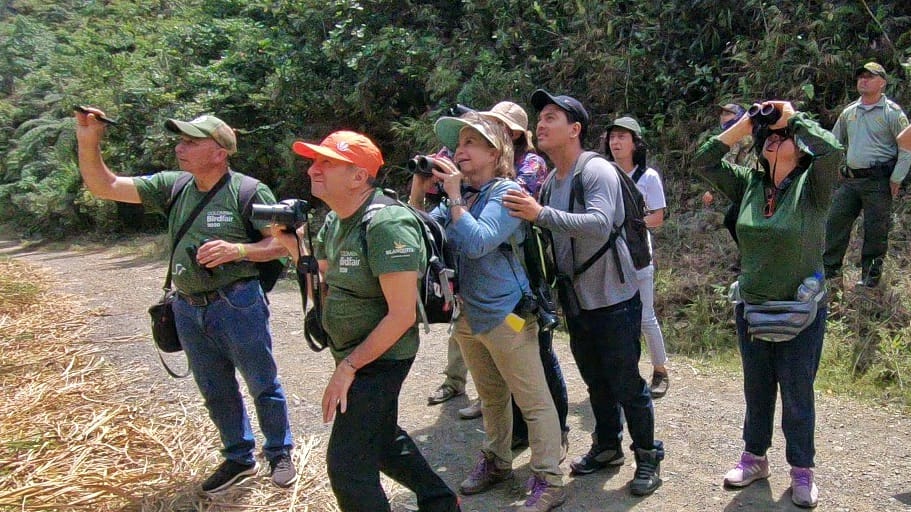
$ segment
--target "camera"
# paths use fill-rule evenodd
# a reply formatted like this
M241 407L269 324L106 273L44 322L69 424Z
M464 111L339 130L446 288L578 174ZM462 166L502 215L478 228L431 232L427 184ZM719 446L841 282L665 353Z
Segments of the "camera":
M534 292L537 305L536 315L537 321L539 325L539 329L543 331L548 331L553 329L558 325L559 321L556 311L557 311L556 304L553 300L550 289L546 284L541 284Z
M300 199L287 199L275 204L253 204L250 218L253 220L268 221L273 224L289 227L295 229L307 223L309 210L310 211L311 207L307 201Z
M556 306L552 299L549 288L545 285L541 285L531 293L523 295L513 312L520 316L525 317L531 314L535 314L540 330L547 331L554 329L558 325L559 320L556 314Z
M433 157L418 155L407 162L407 168L410 173L415 174L420 174L426 176L432 176L432 170L435 164Z
M759 103L755 103L748 109L747 114L754 126L769 126L775 124L781 117L782 113L773 104L762 105Z

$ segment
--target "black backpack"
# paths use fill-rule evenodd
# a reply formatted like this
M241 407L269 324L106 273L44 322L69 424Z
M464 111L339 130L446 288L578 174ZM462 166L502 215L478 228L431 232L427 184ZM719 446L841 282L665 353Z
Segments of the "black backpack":
M254 243L263 239L262 233L254 227L250 219L255 192L260 181L249 176L243 175L239 190L238 201L241 208L240 211L248 239ZM284 272L286 267L284 259L276 259L264 262L254 262L259 272L259 281L264 292L270 292ZM192 174L184 172L177 178L172 187L170 196L165 208L165 215L169 216L174 202L179 195L192 179Z
M618 238L622 238L627 246L635 269L640 270L647 267L652 261L648 241L648 233L644 218L646 212L645 201L632 178L617 168L615 164L596 152L584 152L580 156L573 174L568 211L572 211L575 203L579 202L584 209L584 191L580 177L589 161L595 158L601 158L608 162L618 177L624 210L624 221L619 225L614 225L608 240L595 254L574 270L573 274L577 276L585 271L610 249L614 247ZM542 188L541 201L542 205L548 205L553 178L556 171L552 171ZM612 251L621 283L625 283L619 255L616 251Z
M380 209L393 205L403 207L419 220L423 228L421 232L425 247L426 260L424 273L421 277L418 298L418 306L425 328L425 332L429 332L429 323L451 323L456 308L455 295L458 291L457 278L455 270L455 256L448 242L444 228L426 212L417 209L408 204L398 200L394 192L383 189L383 194L374 198L367 208L362 218L361 227L361 236L365 256L367 252L366 234L369 223Z

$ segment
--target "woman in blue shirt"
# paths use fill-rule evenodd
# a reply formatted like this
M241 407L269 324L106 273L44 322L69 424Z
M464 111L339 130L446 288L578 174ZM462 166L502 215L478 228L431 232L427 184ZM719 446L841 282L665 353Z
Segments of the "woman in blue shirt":
M534 475L530 482L530 495L521 510L549 510L565 502L563 475L559 465L561 450L561 433L553 401L549 393L538 351L537 326L534 314L525 306L531 294L527 278L520 263L512 252L501 250L501 246L522 235L521 220L511 216L502 204L502 196L510 189L518 189L519 185L508 179L514 176L513 148L510 136L496 123L471 112L459 118L443 117L435 123L435 132L443 144L456 150L452 160L436 159L432 178L415 174L412 185L411 204L422 205L428 180L440 181L449 199L430 213L445 226L448 237L459 257L458 274L462 315L455 321L453 331L481 399L486 437L477 465L459 487L462 494L477 494L512 477L512 424L511 393L525 417L530 432L531 466Z

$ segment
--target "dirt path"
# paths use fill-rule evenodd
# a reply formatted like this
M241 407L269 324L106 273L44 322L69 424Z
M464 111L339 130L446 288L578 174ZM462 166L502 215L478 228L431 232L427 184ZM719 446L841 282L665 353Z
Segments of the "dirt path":
M568 479L569 501L560 509L567 512L639 510L656 511L710 510L739 511L799 510L791 505L781 432L779 428L770 455L773 477L739 492L721 488L721 477L741 451L740 431L744 408L739 375L729 375L693 365L683 357L671 357L672 384L668 396L656 402L658 438L664 440L668 456L662 466L664 485L653 496L642 499L631 497L625 487L633 472L631 457L621 470ZM818 393L817 430L817 479L820 490L820 511L911 510L911 421L898 412ZM164 273L164 262L130 255L105 247L54 250L30 249L8 241L0 243L0 253L51 269L58 277L63 292L82 296L86 308L95 318L93 336L99 344L108 344L113 365L139 361L146 365L150 381L171 382L176 391L198 398L192 381L169 381L151 349L146 309L158 296ZM446 333L439 327L423 338L421 350L402 393L400 423L415 439L428 459L451 486L456 487L473 463L483 435L481 420L461 421L455 411L468 403L465 396L434 408L426 406L426 396L442 381L440 374L446 363ZM320 423L319 400L332 366L328 353L312 354L302 339L300 301L296 285L286 280L270 295L276 356L288 396L295 435L328 436L328 427ZM570 353L565 337L555 343L566 378L570 397L570 458L587 450L592 421L584 387ZM504 509L521 499L524 482L529 475L527 450L516 461L517 477L513 485L463 499L463 510L484 512ZM413 496L398 486L387 486L396 512L415 510ZM121 242L122 248L146 241Z

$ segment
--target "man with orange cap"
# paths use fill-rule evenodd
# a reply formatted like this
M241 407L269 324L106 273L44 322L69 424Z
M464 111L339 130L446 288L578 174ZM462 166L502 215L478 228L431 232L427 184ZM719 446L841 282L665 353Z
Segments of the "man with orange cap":
M419 341L416 310L419 274L426 258L420 223L405 207L392 205L378 209L365 230L361 224L367 207L384 192L373 184L384 159L376 145L366 136L350 131L335 131L317 145L298 141L292 146L295 153L314 161L308 170L313 194L331 208L314 244L314 254L329 290L323 308L322 325L330 338L329 346L337 366L324 391L322 406L324 422L334 421L326 455L329 479L341 511L387 511L391 508L378 478L381 471L416 493L419 511L450 512L459 510L457 496L430 467L409 435L397 424L399 392L417 353ZM294 258L299 258L299 246L292 233L275 233Z

